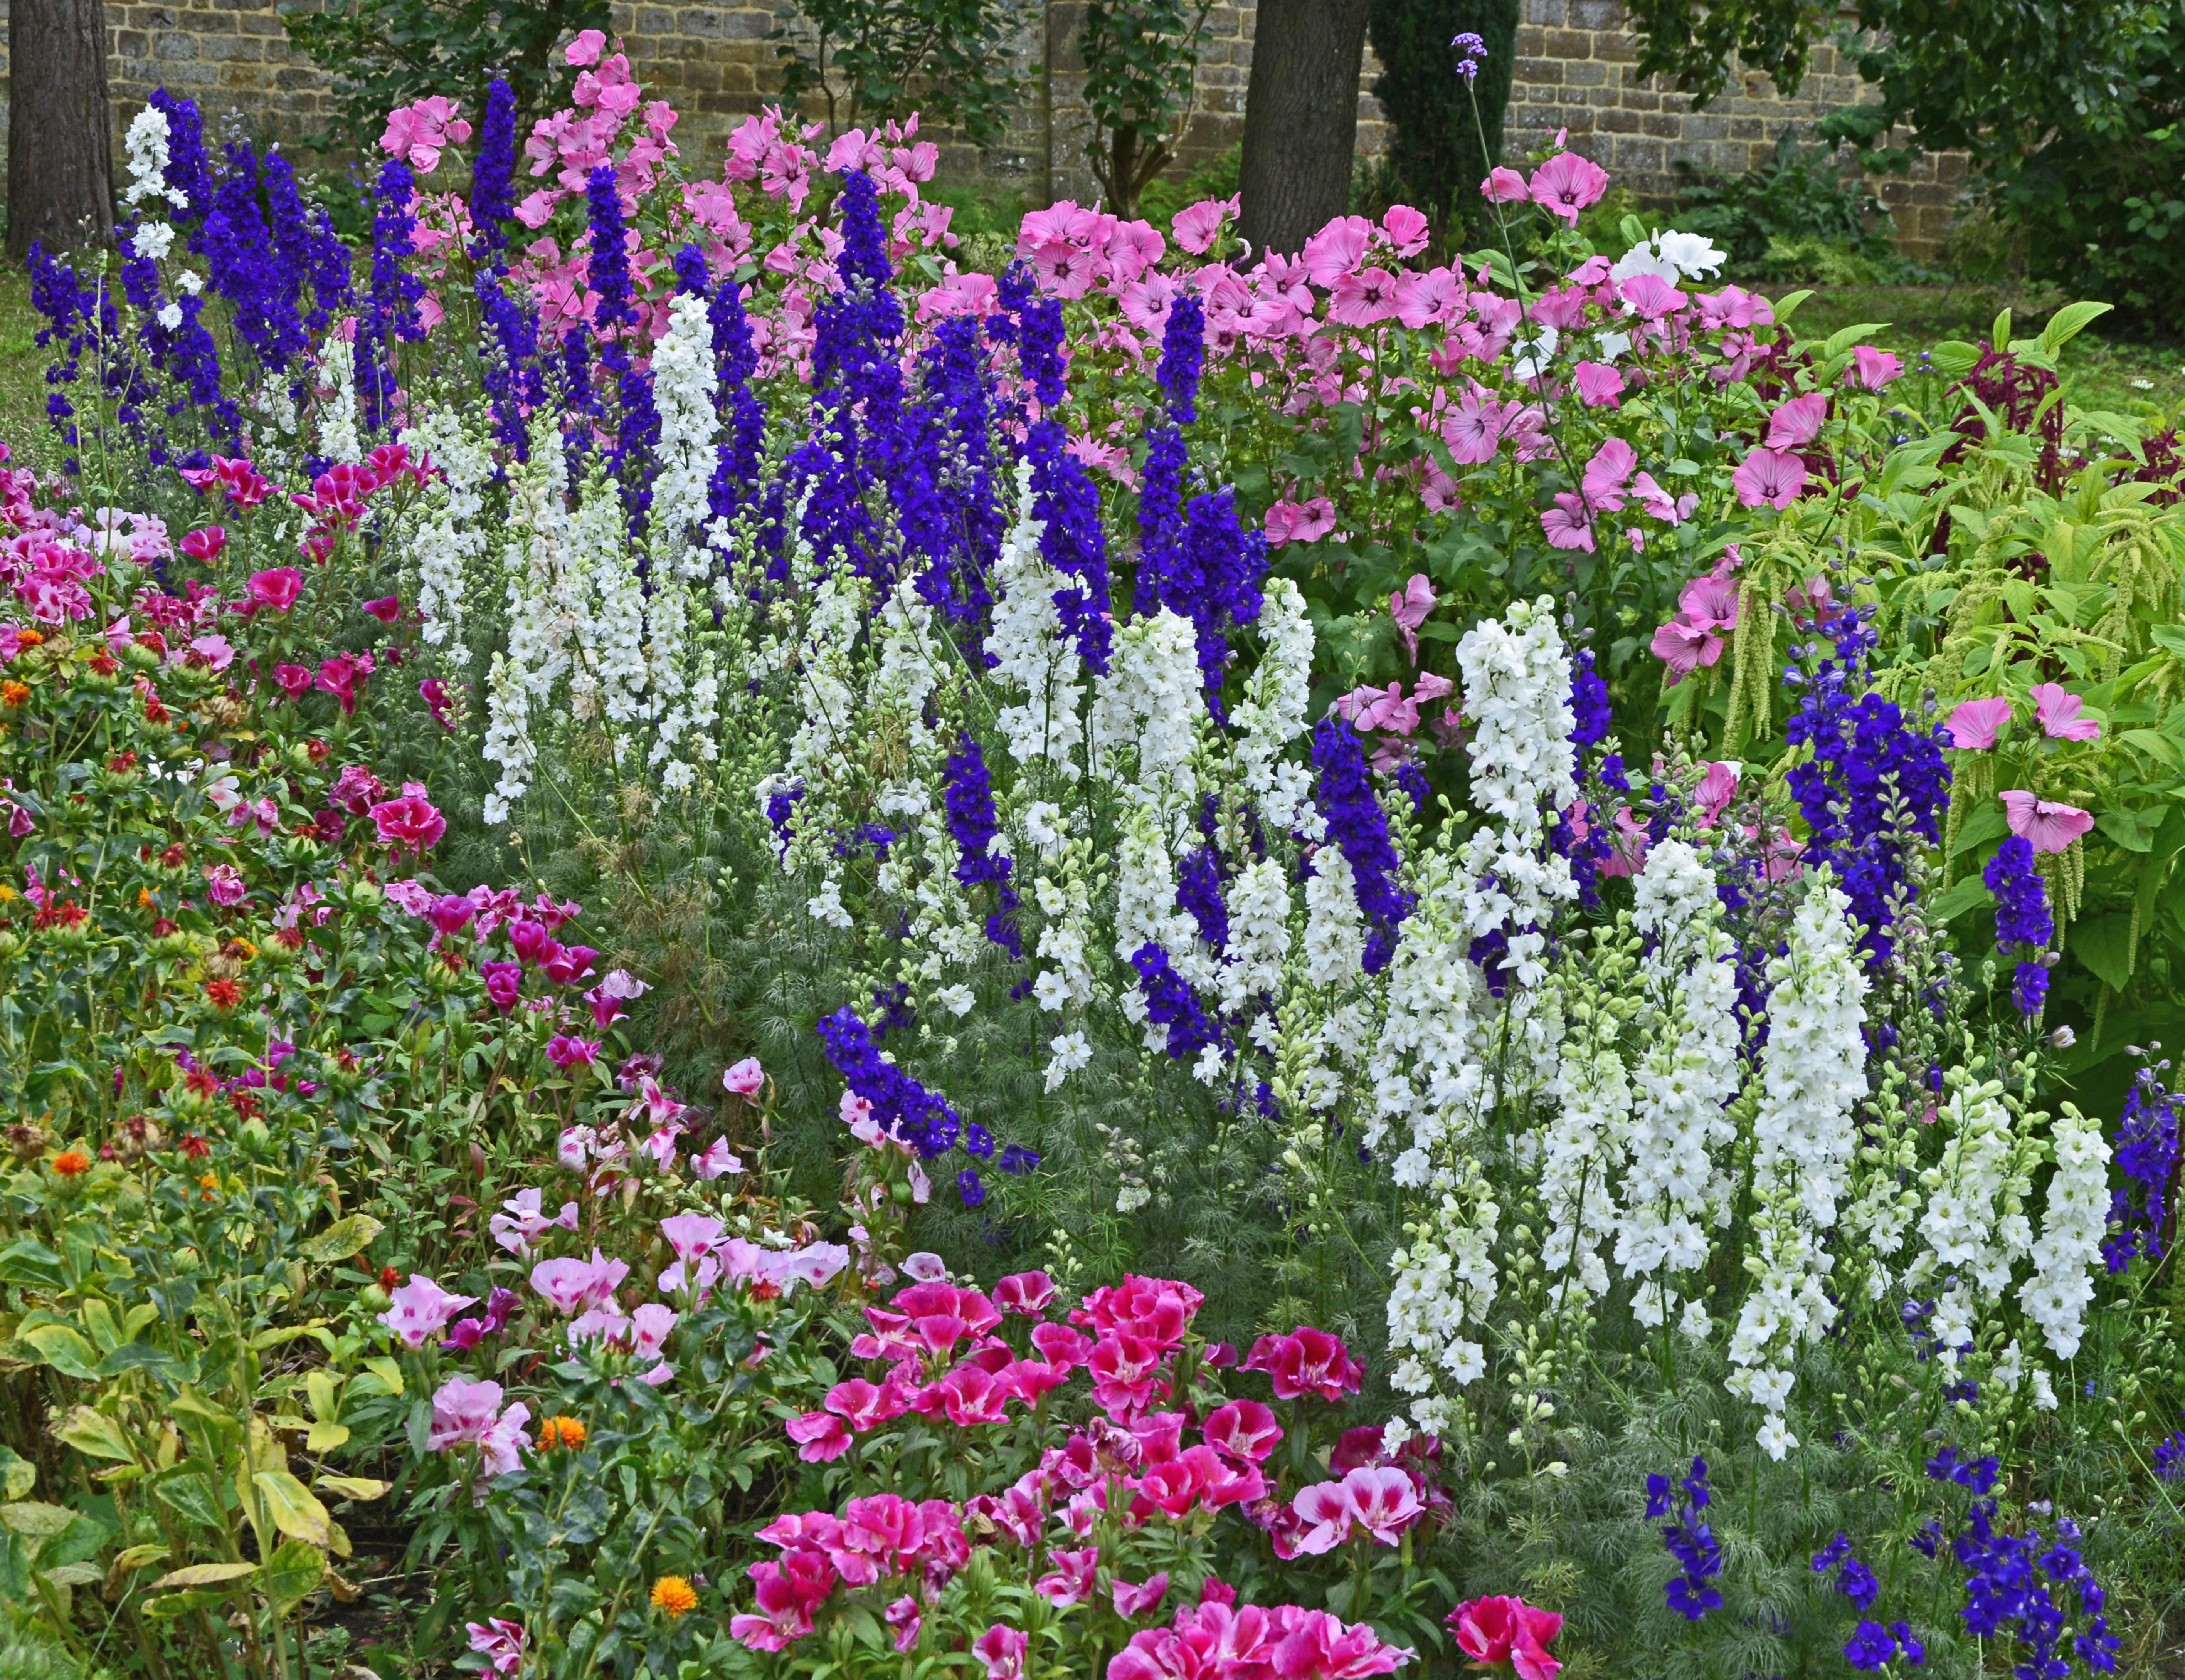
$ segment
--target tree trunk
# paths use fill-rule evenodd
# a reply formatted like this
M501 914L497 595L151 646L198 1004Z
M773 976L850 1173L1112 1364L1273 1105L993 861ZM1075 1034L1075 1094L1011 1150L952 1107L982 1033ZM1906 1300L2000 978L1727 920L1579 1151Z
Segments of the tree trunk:
M106 36L102 0L11 0L8 34L12 96L8 135L7 255L20 262L35 240L51 250L72 249L109 239L113 230L110 120L106 75Z
M1258 6L1242 149L1240 232L1257 252L1298 252L1307 237L1347 209L1355 159L1357 112L1368 0L1261 0Z

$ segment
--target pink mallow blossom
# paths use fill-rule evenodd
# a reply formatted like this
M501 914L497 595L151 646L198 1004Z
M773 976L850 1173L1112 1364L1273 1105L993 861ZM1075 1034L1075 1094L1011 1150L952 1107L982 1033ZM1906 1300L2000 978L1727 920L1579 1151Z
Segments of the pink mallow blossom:
M2049 738L2076 742L2098 739L2103 732L2099 722L2080 717L2084 701L2054 683L2034 685L2030 693L2036 704L2036 717L2043 731Z
M2094 820L2089 812L2069 804L2039 799L2029 790L2007 790L2000 793L2010 832L2028 840L2035 853L2060 853L2091 830Z
M499 1383L452 1378L433 1394L428 1450L442 1453L462 1443L479 1446L483 1466L489 1475L508 1475L521 1467L521 1453L530 1444L522 1430L531 1415L528 1406L520 1402L502 1409L503 1390Z
M1796 455L1762 446L1752 449L1732 474L1732 483L1741 504L1750 508L1768 505L1781 510L1789 507L1802 492L1809 474L1803 462Z
M462 1309L474 1303L478 1298L455 1295L443 1290L433 1279L413 1274L408 1284L392 1292L390 1309L377 1317L406 1347L417 1350L435 1337Z
M1946 722L1954 746L1963 751L1987 751L1995 745L1999 728L2011 717L2011 702L2001 697L1964 701L1953 708Z

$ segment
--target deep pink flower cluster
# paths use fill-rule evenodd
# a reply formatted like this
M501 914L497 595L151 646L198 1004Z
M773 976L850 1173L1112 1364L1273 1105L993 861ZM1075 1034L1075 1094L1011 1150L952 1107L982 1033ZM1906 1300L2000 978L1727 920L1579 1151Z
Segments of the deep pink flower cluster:
M1211 1581L1198 1605L1178 1610L1170 1628L1138 1632L1109 1665L1106 1680L1357 1680L1392 1672L1416 1657L1415 1650L1384 1644L1365 1622L1348 1626L1327 1613L1286 1605L1270 1610L1234 1605L1234 1591Z

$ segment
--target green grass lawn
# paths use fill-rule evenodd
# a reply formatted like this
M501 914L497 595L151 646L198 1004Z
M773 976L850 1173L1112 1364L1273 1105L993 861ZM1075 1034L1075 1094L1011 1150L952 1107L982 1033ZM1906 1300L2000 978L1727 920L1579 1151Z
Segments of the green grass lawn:
M1802 307L1798 323L1806 332L1820 335L1859 321L1887 323L1874 342L1908 355L1941 339L1983 340L2003 308L2013 310L2013 336L2031 336L2065 299L2054 291L1964 283L1937 286L1821 287ZM2185 413L2185 344L2157 345L2099 335L2098 328L2082 333L2066 348L2062 360L2080 405L2126 414L2154 416L2165 427ZM47 354L34 343L40 321L29 307L27 276L16 271L0 272L0 434L18 459L51 470L62 454L45 420ZM1797 287L1776 282L1753 287L1779 298Z

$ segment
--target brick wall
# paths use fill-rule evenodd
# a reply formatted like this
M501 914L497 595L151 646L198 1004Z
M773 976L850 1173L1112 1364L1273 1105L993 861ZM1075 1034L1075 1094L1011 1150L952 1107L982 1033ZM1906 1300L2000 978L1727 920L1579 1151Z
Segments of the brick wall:
M1674 194L1683 164L1709 175L1737 175L1767 160L1786 129L1803 136L1817 114L1858 98L1861 84L1832 46L1820 46L1798 98L1785 101L1757 73L1699 114L1684 97L1632 74L1635 52L1614 0L1527 0L1509 126L1509 148L1518 153L1567 127L1572 142L1648 201ZM323 124L330 105L324 77L290 53L272 0L108 0L109 81L119 129L158 85L196 98L214 129L237 120L258 138L294 142ZM779 84L777 31L795 25L794 13L746 0L615 0L613 17L640 76L685 114L676 137L689 158L711 153L730 126L772 98ZM1032 207L1064 198L1089 203L1098 192L1085 159L1091 121L1081 103L1083 70L1075 49L1083 0L1044 0L1010 49L1016 70L1047 73L1014 110L999 142L979 149L943 132L942 179L1003 188ZM1196 108L1176 166L1185 170L1222 153L1241 137L1255 11L1252 0L1220 0L1210 11L1201 46ZM1881 186L1905 248L1925 255L1939 249L1964 174L1963 158L1944 157ZM1378 70L1369 52L1362 81L1358 152L1370 158L1382 146L1382 117L1368 91ZM0 45L0 111L5 110L6 52Z

